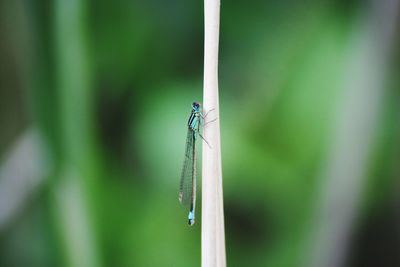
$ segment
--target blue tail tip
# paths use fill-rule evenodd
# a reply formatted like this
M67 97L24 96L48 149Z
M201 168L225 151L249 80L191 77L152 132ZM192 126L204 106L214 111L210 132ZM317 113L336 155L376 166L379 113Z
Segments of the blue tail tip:
M195 222L194 216L194 212L192 211L190 211L188 217L188 223L190 226L194 224Z

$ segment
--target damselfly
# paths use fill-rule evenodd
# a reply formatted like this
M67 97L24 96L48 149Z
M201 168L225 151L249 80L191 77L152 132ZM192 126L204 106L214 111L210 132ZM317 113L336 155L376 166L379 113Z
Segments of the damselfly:
M203 137L200 132L200 126L204 120L204 117L199 103L193 101L192 106L192 110L187 124L188 128L186 143L185 156L183 167L180 180L179 201L184 205L190 205L189 213L188 218L188 224L193 225L195 221L196 188L197 163L196 146L196 140L199 135L205 142Z

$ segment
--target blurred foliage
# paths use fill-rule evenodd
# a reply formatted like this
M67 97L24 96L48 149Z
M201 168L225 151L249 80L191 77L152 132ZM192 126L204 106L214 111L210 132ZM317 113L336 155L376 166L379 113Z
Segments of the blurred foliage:
M197 224L190 229L186 224L186 210L180 207L177 200L178 183L184 148L186 121L192 100L201 100L203 56L203 5L201 1L48 1L5 1L1 2L0 51L1 64L0 117L0 151L3 156L22 131L37 126L44 136L54 165L45 182L8 226L0 231L0 266L74 266L68 247L68 211L60 210L60 193L71 175L82 187L83 201L94 245L97 266L200 266L200 249L201 211L199 207ZM221 11L220 58L220 94L227 260L229 266L298 266L307 244L310 218L317 199L321 165L325 160L337 107L346 50L353 25L364 11L364 1L222 1ZM393 221L394 211L391 207L393 183L398 171L396 150L399 146L398 77L398 59L389 73L383 109L380 113L378 132L368 172L368 187L364 198L357 236L365 236L371 227L384 236L394 228L381 228ZM363 261L355 256L353 267ZM354 250L363 248L355 241Z

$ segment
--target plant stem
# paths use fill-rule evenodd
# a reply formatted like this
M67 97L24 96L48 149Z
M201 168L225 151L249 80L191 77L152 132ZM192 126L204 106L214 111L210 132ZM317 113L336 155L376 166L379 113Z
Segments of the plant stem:
M316 200L317 205L312 226L312 240L304 267L336 267L343 266L348 259L348 253L363 197L368 175L371 154L379 127L378 119L381 112L384 95L385 74L390 65L390 58L394 53L394 43L396 35L396 26L398 22L400 2L396 0L374 0L369 14L365 15L354 29L353 39L350 44L347 58L348 62L344 73L346 73L343 86L344 90L338 111L331 145L328 152L327 162L322 171L322 182L319 196Z
M51 203L53 207L58 233L66 267L97 267L101 266L97 244L92 201L95 184L95 176L93 165L94 156L92 152L93 134L92 125L93 119L91 114L92 106L91 71L87 49L86 18L88 1L74 0L68 1L58 0L54 2L55 14L54 32L55 37L57 68L57 88L59 95L60 115L59 126L61 130L61 159L59 169L59 178L53 183Z
M207 144L203 143L202 177L202 267L217 266L226 267L225 242L223 206L222 177L221 162L220 130L219 115L218 80L218 53L219 31L219 24L220 0L204 0L205 29L204 56L204 80L203 105L205 113L212 110L206 119L209 120L215 116L217 120L206 125L204 131L204 137L210 143L211 149Z

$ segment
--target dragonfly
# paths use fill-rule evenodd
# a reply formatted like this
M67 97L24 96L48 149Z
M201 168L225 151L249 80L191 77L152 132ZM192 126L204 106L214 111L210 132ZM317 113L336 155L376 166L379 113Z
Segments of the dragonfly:
M206 143L210 147L209 143L204 139L200 132L200 128L203 123L206 116L203 115L200 103L196 102L192 102L192 108L191 113L187 123L188 128L186 141L185 156L180 181L179 196L179 200L182 205L189 205L188 223L191 227L195 222L196 189L197 167L196 141L199 135Z

